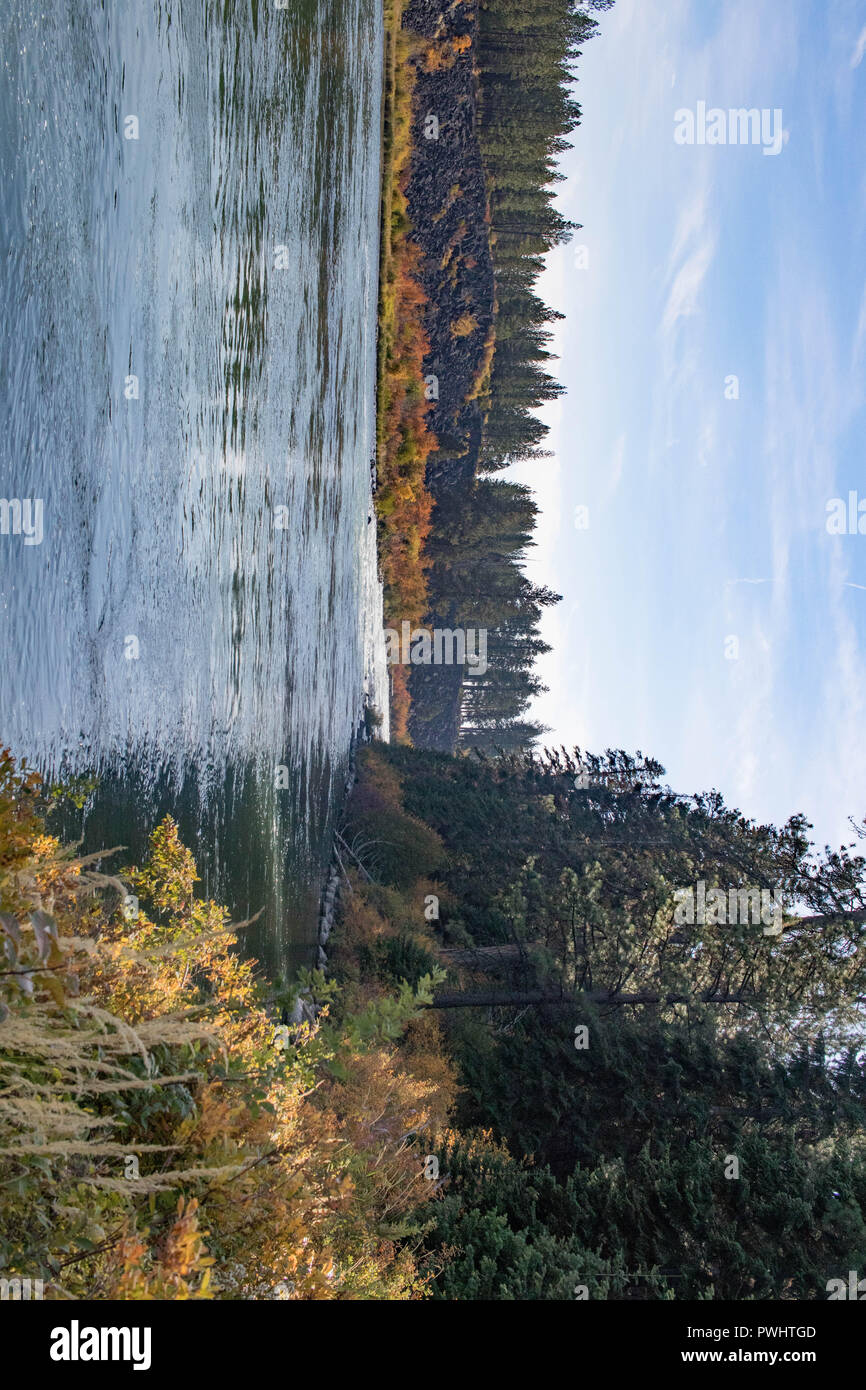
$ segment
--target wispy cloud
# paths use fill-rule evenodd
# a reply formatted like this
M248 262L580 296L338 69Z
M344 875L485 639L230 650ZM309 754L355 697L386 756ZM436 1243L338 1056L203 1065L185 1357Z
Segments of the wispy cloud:
M713 260L716 245L714 236L708 236L689 254L674 277L662 318L662 329L669 333L681 318L690 317L696 313L701 290Z

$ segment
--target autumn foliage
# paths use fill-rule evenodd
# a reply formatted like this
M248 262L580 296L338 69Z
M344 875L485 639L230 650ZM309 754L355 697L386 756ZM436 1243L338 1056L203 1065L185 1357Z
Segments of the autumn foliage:
M430 346L422 325L426 300L419 278L420 249L412 239L405 194L412 148L413 93L416 68L410 60L409 37L401 28L403 4L398 0L388 9L388 81L386 87L386 144L383 171L382 241L380 279L377 426L377 508L380 564L384 587L385 625L420 622L428 607L424 547L431 525L432 499L425 485L426 460L438 443L428 424L429 403L425 397L424 362ZM392 669L391 732L394 739L408 742L409 696L405 669L396 665Z
M445 1115L448 1077L438 1062L424 1061L420 1034L405 1055L400 1044L439 977L359 992L351 1008L321 972L305 972L294 991L281 994L238 954L238 932L221 906L196 895L196 868L170 817L156 827L144 865L109 873L89 859L77 859L43 828L37 780L0 754L0 1276L43 1278L47 1299L406 1299L424 1295L413 1252L413 1213L430 1194L414 1135ZM280 1023L298 990L307 998L313 1022Z

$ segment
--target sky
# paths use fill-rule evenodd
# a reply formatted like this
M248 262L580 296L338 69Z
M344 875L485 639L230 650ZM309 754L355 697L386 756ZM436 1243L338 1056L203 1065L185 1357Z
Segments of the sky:
M531 712L552 729L545 743L644 751L664 764L667 784L684 793L716 788L747 816L779 824L797 810L813 821L818 846L855 840L848 818L866 815L864 640L866 636L866 535L828 532L828 503L863 499L866 533L866 0L617 0L580 59L575 89L583 117L562 163L557 206L582 228L550 257L538 293L567 316L554 335L555 373L568 393L544 411L553 458L508 471L533 487L542 512L527 572L564 596L545 616L541 632L554 650L538 664L548 690ZM699 143L699 102L725 112L742 107L768 112L765 143ZM687 132L686 110L694 114L695 144L677 143Z

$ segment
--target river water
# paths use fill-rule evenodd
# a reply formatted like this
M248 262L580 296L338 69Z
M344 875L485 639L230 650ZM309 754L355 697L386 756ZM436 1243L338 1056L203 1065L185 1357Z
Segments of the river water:
M364 691L383 709L387 687L370 486L373 447L382 33L378 0L290 0L285 10L263 0L3 0L0 32L0 498L22 502L26 536L11 504L0 540L0 740L50 774L96 773L99 786L75 824L88 846L123 843L118 865L140 853L145 834L166 810L175 814L201 865L204 888L242 915L265 910L245 939L272 970L309 958L321 879Z

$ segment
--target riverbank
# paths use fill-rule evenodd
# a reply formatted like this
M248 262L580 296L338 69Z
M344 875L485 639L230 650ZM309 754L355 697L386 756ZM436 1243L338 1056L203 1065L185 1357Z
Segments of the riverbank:
M420 624L428 604L422 551L430 528L432 500L425 486L426 462L437 443L429 424L429 402L425 396L424 362L430 346L422 326L426 301L418 279L420 252L412 237L405 189L411 156L415 68L412 62L412 38L402 26L407 0L389 0L385 7L385 50L382 134L383 138L378 325L376 459L377 484L375 498L380 563L384 589L384 619L387 627L405 620ZM391 736L400 742L408 739L409 696L407 672L401 667L391 667Z
M477 125L479 95L477 67L478 13L472 4L456 6L445 15L429 0L391 0L386 7L383 114L383 157L377 381L377 510L379 551L385 594L385 624L398 628L403 621L436 626L428 580L429 544L436 524L434 509L446 493L474 486L493 356L495 296L490 245L490 216ZM425 726L412 708L416 693L427 696L407 667L391 668L392 737L398 742L412 742L411 729ZM459 707L463 672L447 673L450 723Z
M317 928L316 955L316 967L323 971L327 970L328 962L327 945L332 932L340 898L341 886L344 881L351 888L346 872L340 847L342 838L340 830L335 827L332 856L322 892ZM367 740L371 735L363 723L352 742L347 777L344 790L344 806L349 803L357 778L357 756L359 743ZM293 1023L311 1022L315 1021L315 1013L307 999L300 994L296 1000L291 1019ZM343 846L347 856L352 853Z

